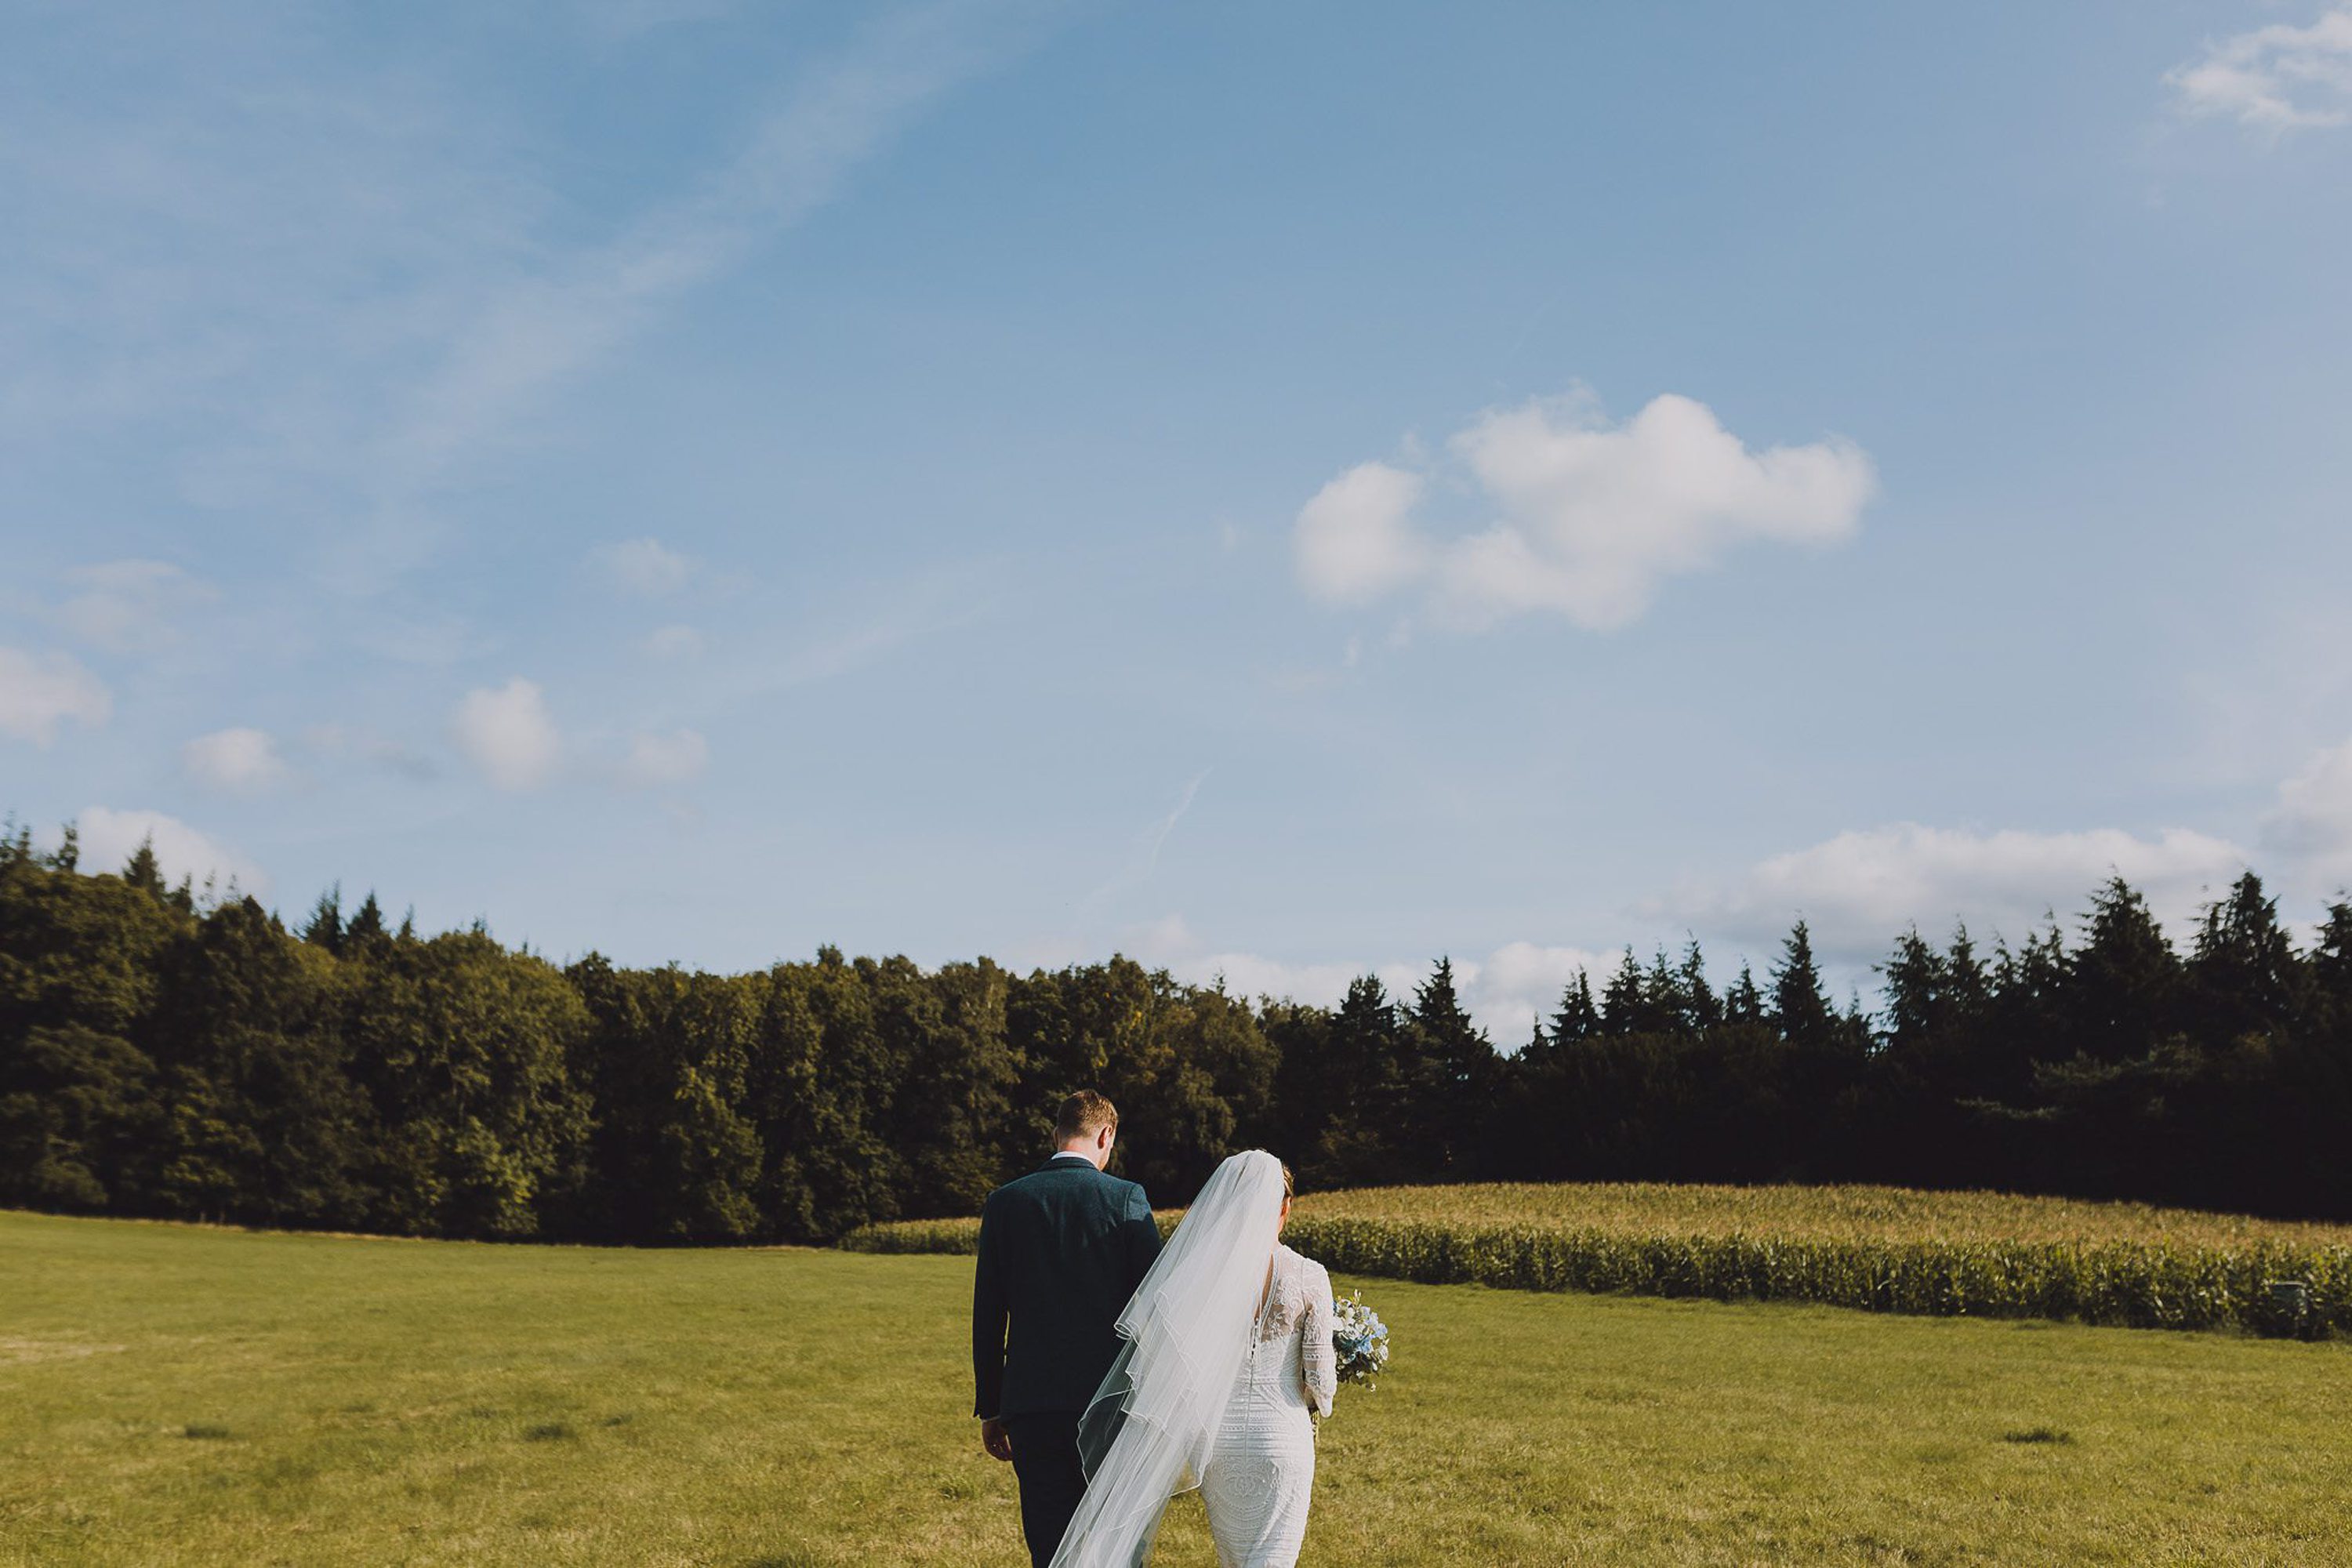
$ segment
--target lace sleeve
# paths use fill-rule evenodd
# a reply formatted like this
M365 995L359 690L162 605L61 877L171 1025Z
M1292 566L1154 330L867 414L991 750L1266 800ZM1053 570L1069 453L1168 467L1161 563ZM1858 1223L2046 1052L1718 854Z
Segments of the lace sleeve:
M1328 1271L1318 1265L1310 1264L1305 1283L1306 1305L1302 1331L1301 1363L1307 1400L1318 1415L1329 1415L1337 1386L1336 1355L1333 1340L1336 1315Z

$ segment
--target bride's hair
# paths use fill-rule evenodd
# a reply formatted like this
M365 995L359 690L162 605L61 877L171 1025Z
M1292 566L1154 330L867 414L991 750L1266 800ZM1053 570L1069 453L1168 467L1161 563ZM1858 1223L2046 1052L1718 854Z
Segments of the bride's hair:
M1281 1164L1281 1170L1284 1197L1286 1201L1296 1198L1296 1185L1293 1173L1286 1162Z

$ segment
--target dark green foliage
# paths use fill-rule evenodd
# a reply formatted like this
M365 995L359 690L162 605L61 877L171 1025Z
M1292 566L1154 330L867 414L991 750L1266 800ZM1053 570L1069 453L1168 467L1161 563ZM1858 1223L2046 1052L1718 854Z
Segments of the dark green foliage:
M73 836L45 856L14 823L0 831L0 1205L434 1235L649 1242L825 1241L873 1222L959 1215L1047 1152L1050 1109L1073 1088L1102 1088L1127 1119L1116 1160L1164 1204L1182 1203L1231 1150L1272 1145L1311 1187L1490 1178L1894 1183L2121 1196L2286 1215L2352 1216L2352 1173L2336 1152L2352 1109L2352 902L2331 907L2310 952L2300 954L2258 879L2243 877L2209 910L2185 961L2120 879L2093 893L2073 951L2054 922L1983 962L1965 930L1940 950L1913 930L1889 953L1876 1024L1829 1003L1807 927L1793 928L1764 988L1745 965L1717 992L1696 942L1643 962L1628 948L1601 987L1580 973L1523 1053L1502 1056L1472 1020L1444 959L1403 1005L1366 975L1335 1009L1231 995L1123 959L1016 975L984 959L926 971L905 958L848 958L835 949L744 975L620 968L593 953L562 971L474 927L429 938L389 922L373 892L349 915L330 889L294 933L249 898L205 900L166 883L148 845L117 874L82 875Z
M1794 1045L1815 1047L1828 1046L1835 1034L1836 1021L1824 993L1811 947L1809 927L1800 919L1785 940L1782 959L1772 973L1771 1017L1780 1031Z

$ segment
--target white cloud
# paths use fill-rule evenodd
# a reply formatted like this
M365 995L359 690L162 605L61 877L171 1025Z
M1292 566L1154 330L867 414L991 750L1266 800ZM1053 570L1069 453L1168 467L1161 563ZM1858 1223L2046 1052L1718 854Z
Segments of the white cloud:
M682 728L667 734L640 733L633 737L619 773L624 783L645 787L684 784L700 775L708 765L709 752L705 738L694 730Z
M1222 977L1228 993L1249 999L1267 996L1327 1006L1339 1005L1354 980L1368 973L1377 976L1394 1000L1406 1003L1429 975L1434 958L1370 962L1296 963L1247 952L1210 950L1179 914L1171 914L1131 933L1137 956L1188 982L1205 985ZM1549 1016L1576 973L1605 965L1612 961L1580 949L1521 942L1506 944L1482 959L1456 959L1454 964L1456 986L1465 1009L1500 1049L1515 1050L1528 1040L1537 1018Z
M267 895L271 879L258 866L236 851L176 818L152 810L116 810L95 805L85 808L77 819L80 847L80 868L92 873L119 871L142 842L151 841L166 881L176 883L184 878L225 894L231 886L247 894Z
M40 657L11 647L0 647L0 734L46 746L54 741L58 725L68 720L91 728L105 722L111 713L110 697L102 681L71 658L61 653Z
M144 653L157 651L176 640L175 616L188 609L213 601L215 591L173 563L136 558L80 568L68 574L79 590L58 605L51 617L77 639L114 653Z
M1568 986L1580 973L1600 973L1615 962L1612 959L1580 948L1541 945L1522 941L1497 949L1482 963L1457 964L1466 1005L1498 1047L1513 1049L1528 1041L1538 1018L1549 1019Z
M2262 839L2265 847L2293 858L2307 878L2331 892L2352 881L2352 739L2315 754L2301 770L2280 786L2277 805L2263 823Z
M600 546L591 552L591 562L610 582L627 591L649 596L671 595L685 586L694 574L694 562L648 537Z
M1665 394L1619 426L1597 417L1589 397L1541 400L1484 414L1451 441L1449 450L1496 517L1483 531L1438 542L1423 538L1410 520L1427 487L1421 477L1378 462L1360 466L1329 483L1300 513L1296 532L1300 581L1312 595L1339 602L1368 603L1416 581L1426 583L1444 618L1474 628L1531 610L1558 613L1591 630L1619 628L1642 616L1666 578L1714 566L1729 550L1748 542L1820 546L1850 537L1877 487L1868 455L1843 438L1753 451L1725 429L1704 404Z
M2053 912L2066 921L2103 881L2118 873L2146 896L2160 920L2183 922L2248 866L2247 852L2226 839L2171 827L2146 838L2116 829L2057 832L1954 830L1905 823L1840 834L1815 846L1765 858L1727 886L1688 885L1644 906L1642 913L1761 943L1774 943L1801 914L1824 953L1864 962L1881 956L1892 939L1914 922L1929 931L1959 919L1979 931L2020 936Z
M1380 462L1366 462L1328 481L1300 512L1295 534L1297 571L1308 594L1336 603L1369 603L1417 578L1427 569L1428 548L1411 530L1410 518L1425 487L1421 477Z
M236 726L210 733L187 742L182 748L183 765L194 779L213 788L236 794L258 794L282 782L289 773L273 737L262 730Z
M703 647L703 636L693 626L673 625L656 629L644 639L641 646L644 652L653 658L668 659L692 657L699 654Z
M2179 110L2191 116L2229 118L2273 136L2297 129L2338 127L2352 123L2352 7L2338 7L2324 14L2307 26L2274 23L2209 45L2199 58L2176 68L2163 79L2176 92Z
M538 684L520 677L509 679L503 687L472 690L462 700L452 720L452 737L460 752L497 788L513 793L538 789L552 777L562 755L562 740Z

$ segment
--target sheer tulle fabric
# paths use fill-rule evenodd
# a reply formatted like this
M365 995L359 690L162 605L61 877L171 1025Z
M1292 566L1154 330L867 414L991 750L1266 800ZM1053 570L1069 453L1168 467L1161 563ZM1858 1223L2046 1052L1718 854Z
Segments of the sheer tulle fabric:
M1052 1561L1052 1568L1131 1568L1146 1560L1170 1498L1199 1485L1248 1350L1280 1227L1282 1166L1270 1153L1254 1150L1230 1157L1217 1168L1133 1296L1117 1326L1125 1343L1081 1422L1079 1442L1089 1486Z

